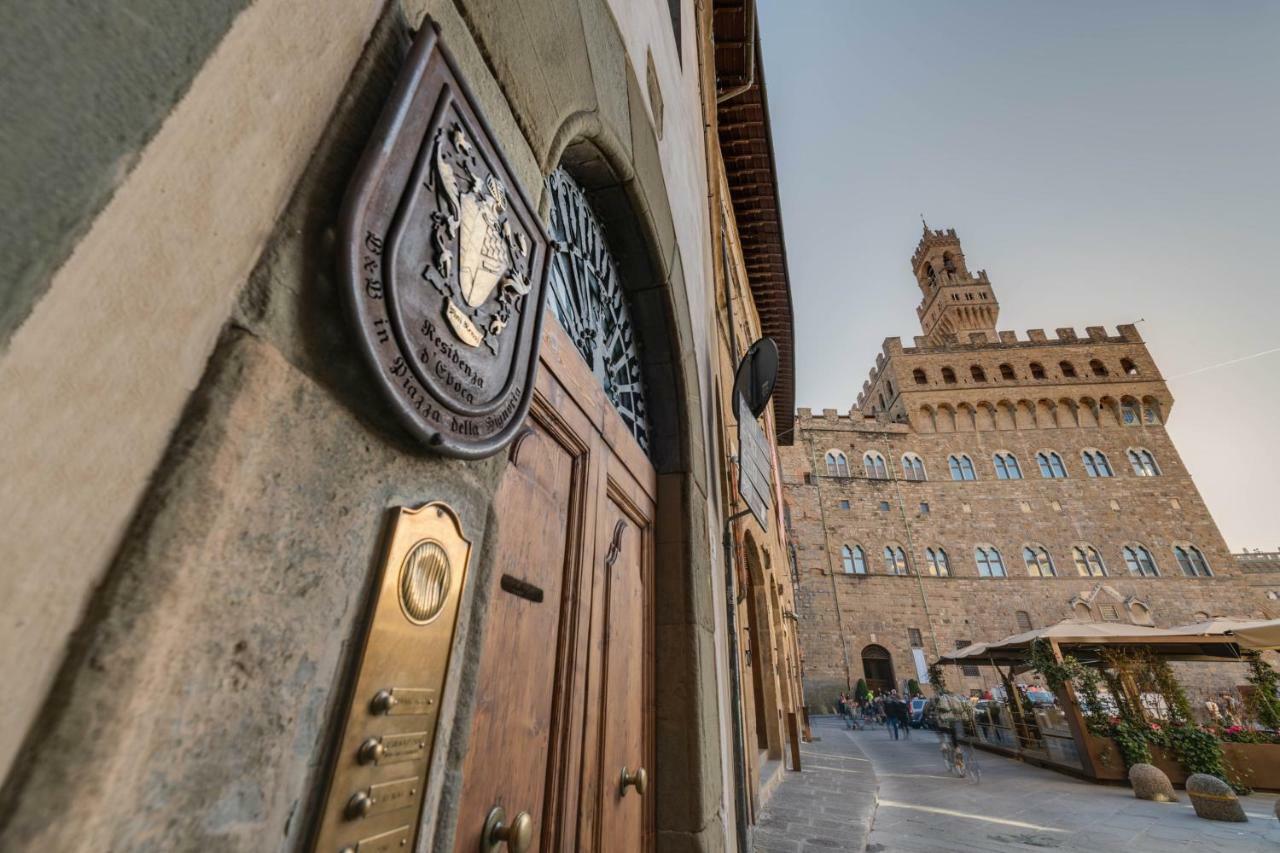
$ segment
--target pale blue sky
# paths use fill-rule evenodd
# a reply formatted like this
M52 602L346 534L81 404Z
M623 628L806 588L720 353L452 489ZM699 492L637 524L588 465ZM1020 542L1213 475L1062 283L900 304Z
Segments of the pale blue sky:
M920 298L908 267L924 214L933 228L957 228L971 269L987 269L1002 307L1001 329L1107 326L1136 320L1176 399L1168 427L1231 548L1280 548L1280 392L1280 352L1178 379L1199 368L1280 346L1280 2L960 2L760 0L761 29L796 316L798 406L849 408L885 337L919 335L914 310Z

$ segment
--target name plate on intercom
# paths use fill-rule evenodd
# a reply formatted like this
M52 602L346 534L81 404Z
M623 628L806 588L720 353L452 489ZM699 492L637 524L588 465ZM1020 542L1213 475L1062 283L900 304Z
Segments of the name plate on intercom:
M407 852L413 849L437 726L439 710L471 548L455 512L445 503L430 503L418 509L400 509L394 521L385 558L378 570L371 616L363 642L353 693L348 699L344 727L332 770L314 849L319 853L348 853L395 848Z

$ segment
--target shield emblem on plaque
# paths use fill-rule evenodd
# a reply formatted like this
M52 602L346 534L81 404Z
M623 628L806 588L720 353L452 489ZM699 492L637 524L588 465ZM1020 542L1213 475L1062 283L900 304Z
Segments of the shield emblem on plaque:
M429 446L448 455L471 459L494 453L513 437L529 408L542 319L549 240L532 204L521 188L433 25L426 25L419 34L349 188L342 215L342 272L356 336L379 384L409 431Z

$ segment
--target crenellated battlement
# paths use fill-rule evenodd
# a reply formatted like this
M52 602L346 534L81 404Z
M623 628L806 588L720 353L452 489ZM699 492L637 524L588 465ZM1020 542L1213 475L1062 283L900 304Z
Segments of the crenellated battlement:
M912 258L912 268L913 272L917 269L931 248L944 245L959 245L959 239L955 229L939 229L931 230L925 225L921 238Z

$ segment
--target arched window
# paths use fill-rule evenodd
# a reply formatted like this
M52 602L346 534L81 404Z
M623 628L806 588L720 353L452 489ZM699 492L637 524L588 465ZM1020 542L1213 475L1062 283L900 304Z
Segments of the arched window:
M842 451L833 450L826 453L825 459L828 476L832 476L849 477L849 469L847 459Z
M1151 452L1141 448L1131 448L1126 453L1136 476L1157 476L1161 473Z
M943 257L943 261L944 269L948 272L954 273L957 269L954 261L950 252L944 252Z
M1138 375L1139 372L1134 362L1128 358L1121 358L1120 365L1123 373L1127 375Z
M1006 364L1001 364L999 368L1002 380L1011 381L1016 380L1016 375L1014 370L1010 364L1004 363Z
M971 481L976 480L976 473L971 459L966 455L953 455L948 457L948 463L952 479L956 481Z
M1075 367L1070 361L1060 361L1059 366L1060 370L1064 378L1077 378L1077 373Z
M1161 423L1158 407L1154 400L1147 398L1143 400L1142 411L1144 423L1148 425L1155 425Z
M1022 476L1018 462L1015 456L1011 453L1001 453L997 452L993 458L997 480L1021 480Z
M1048 551L1044 547L1028 545L1024 547L1023 554L1025 565L1030 576L1037 577L1055 577L1055 570Z
M904 551L901 547L893 546L886 546L883 553L885 564L886 572L895 575L904 575L908 574L908 570L906 556Z
M1159 573L1153 557L1148 549L1141 545L1128 545L1123 548L1124 559L1130 575L1141 576L1158 577Z
M926 263L925 268L926 276L931 285L936 286L936 273L931 263Z
M933 576L945 577L951 574L949 562L947 555L944 549L940 547L930 547L925 550L926 561L929 574Z
M944 383L947 384L956 384L957 380L954 370L950 367L943 367L941 371Z
M885 397L884 393L880 393L878 396L879 409L882 410L885 408Z
M924 369L917 368L912 371L913 381L920 386L928 383L927 375Z
M902 465L904 478L908 480L922 481L927 480L923 463L920 457L913 453L907 453L902 458Z
M1067 476L1061 457L1055 452L1038 452L1036 457L1039 468L1043 478L1060 479Z
M1094 376L1104 377L1110 374L1101 360L1097 359L1093 359L1089 362L1090 370Z
M858 545L851 547L846 545L841 548L842 565L845 574L867 574L867 565L863 548Z
M863 460L866 477L870 479L888 479L887 469L883 456L877 452L872 451L865 454Z
M1006 573L1001 556L997 548L980 546L975 549L975 560L980 577L1005 577Z
M1025 632L1033 630L1033 625L1029 613L1026 611L1020 610L1015 613L1016 622L1019 632Z
M986 383L987 379L984 369L978 365L972 365L970 369L973 380L976 382Z
M1139 421L1138 401L1126 397L1121 403L1121 418L1123 425L1130 426L1138 425Z
M1173 548L1178 563L1184 574L1189 577L1210 577L1212 574L1201 551L1193 545L1180 545Z
M1033 379L1040 380L1046 379L1046 373L1042 365L1037 362L1032 362L1029 366L1030 372Z
M886 392L889 399L893 399L894 393L893 386L891 380L886 380Z
M1109 478L1113 476L1113 471L1105 454L1097 450L1086 450L1081 453L1086 473L1089 477Z
M1105 566L1097 549L1091 546L1086 545L1073 547L1073 556L1077 572L1081 576L1091 576L1102 577L1106 576Z

